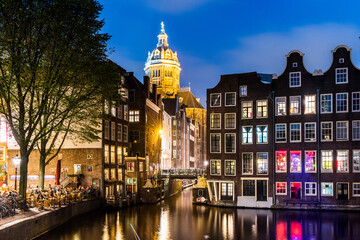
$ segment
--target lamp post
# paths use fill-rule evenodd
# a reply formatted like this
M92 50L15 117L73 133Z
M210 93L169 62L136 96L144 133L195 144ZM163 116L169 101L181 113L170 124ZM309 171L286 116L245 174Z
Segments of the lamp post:
M17 190L17 169L19 165L21 160L18 156L17 154L14 158L13 156L13 160L12 158L15 168L15 190Z

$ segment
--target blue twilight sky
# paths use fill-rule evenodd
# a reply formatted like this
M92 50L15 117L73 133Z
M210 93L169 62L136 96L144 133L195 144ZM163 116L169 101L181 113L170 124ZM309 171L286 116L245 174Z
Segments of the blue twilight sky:
M191 82L191 89L195 96L201 98L201 102L205 107L206 89L214 87L220 79L220 75L253 71L265 73L274 73L281 74L285 66L285 55L292 50L299 50L305 53L304 61L307 68L311 73L315 69L327 70L331 62L331 51L338 45L347 45L353 49L352 53L353 63L360 68L360 1L306 0L297 1L293 0L188 0L99 0L104 7L102 16L105 20L103 31L109 33L112 37L109 42L110 58L128 71L133 72L141 82L144 74L143 70L148 51L152 51L156 47L157 36L160 32L160 22L164 21L170 47L173 51L177 51L182 70L180 80L180 86L188 86Z

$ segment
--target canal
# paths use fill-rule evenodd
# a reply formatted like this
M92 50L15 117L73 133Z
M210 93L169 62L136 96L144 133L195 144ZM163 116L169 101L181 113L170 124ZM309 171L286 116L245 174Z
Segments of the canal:
M271 210L240 209L234 208L221 208L192 205L192 198L191 189L187 189L177 196L157 204L136 206L109 212L95 212L76 218L64 225L49 232L37 239L74 240L120 240L124 239L129 240L135 239L130 224L134 226L141 240L156 239L162 240L173 239L197 240L204 239L242 239L246 240L255 239L274 239L278 240L291 239L295 240L308 239L360 239L360 213L354 212L331 212Z

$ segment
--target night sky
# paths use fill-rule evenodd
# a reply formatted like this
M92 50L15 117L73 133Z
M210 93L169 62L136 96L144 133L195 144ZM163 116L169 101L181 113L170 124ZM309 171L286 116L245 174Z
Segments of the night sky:
M99 0L104 7L101 17L105 19L105 25L103 31L109 33L112 37L109 43L110 52L108 57L130 72L134 72L136 76L141 82L144 74L143 70L148 51L152 51L156 47L157 36L160 32L160 22L164 21L170 47L173 51L177 51L182 70L180 78L180 86L188 86L191 82L191 89L195 96L201 98L201 102L205 107L206 89L214 87L219 80L221 74L228 74L255 71L263 73L274 73L281 74L285 66L285 56L289 51L297 49L305 53L304 60L306 68L312 73L315 69L327 70L331 63L331 52L337 45L347 45L353 49L352 54L353 64L360 67L360 1L304 0L300 1L288 0L259 1L241 0Z

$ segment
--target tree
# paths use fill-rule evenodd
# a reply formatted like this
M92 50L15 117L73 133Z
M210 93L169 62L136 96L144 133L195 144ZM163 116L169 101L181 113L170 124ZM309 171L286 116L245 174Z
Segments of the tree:
M59 115L69 113L78 105L91 101L92 94L97 94L101 86L106 85L111 79L101 77L102 62L106 62L106 43L109 38L109 34L99 33L105 21L98 19L102 6L95 0L9 0L11 1L0 1L0 113L5 116L13 136L19 146L21 158L20 169L20 194L26 199L27 177L27 172L29 156L39 140L53 131L54 127L66 122L59 121ZM57 107L61 110L58 114L46 114ZM44 116L49 117L44 122Z

